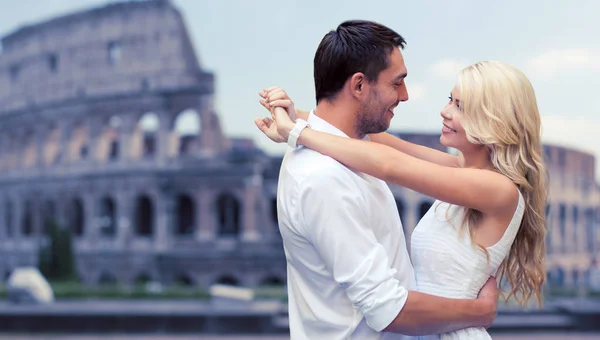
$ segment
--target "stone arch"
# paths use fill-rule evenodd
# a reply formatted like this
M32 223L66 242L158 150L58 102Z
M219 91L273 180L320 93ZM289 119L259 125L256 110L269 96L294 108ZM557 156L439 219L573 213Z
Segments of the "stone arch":
M117 161L121 156L121 149L120 145L121 133L121 126L123 123L122 118L118 115L112 115L105 123L98 140L97 153L97 159L101 161Z
M427 201L422 201L419 205L419 219L423 218L424 215L428 212L431 207L433 203L433 202L426 200Z
M227 274L219 276L215 282L217 284L229 285L233 286L237 286L241 283L240 282L235 276Z
M47 58L48 68L49 69L51 73L57 73L59 70L59 58L57 54L53 53L49 54L48 54L46 58Z
M32 201L28 199L24 201L23 208L21 224L21 231L23 235L28 236L32 235L33 233L33 218L32 220L33 212L33 208Z
M49 130L44 143L44 164L49 165L54 165L58 163L60 159L61 153L61 147L60 143L61 139L61 131L57 126L52 126Z
M14 215L13 209L14 211L14 205L12 201L8 199L5 203L5 209L4 222L6 226L6 237L10 237L14 236L14 223L13 218L14 220Z
M137 285L145 284L152 281L152 275L151 275L147 272L142 272L135 276L134 283Z
M546 223L547 227L545 240L546 246L546 252L548 253L552 253L553 249L553 229L552 227L553 223L553 219L552 215L554 211L552 204L549 201L546 205L545 209L545 213Z
M82 199L76 198L72 200L70 209L69 210L70 215L69 218L69 225L71 231L76 237L80 237L84 235L85 229L85 223L84 204Z
M18 153L19 155L18 146L19 144L15 134L9 132L7 135L5 154L2 158L3 168L8 169L13 169L17 167Z
M564 286L565 282L565 271L563 268L559 267L557 268L556 269L556 282L557 286Z
M118 283L117 277L112 273L108 271L104 271L99 275L98 279L98 283L104 285L113 285Z
M581 283L581 279L579 270L577 268L573 268L571 272L571 277L573 286L579 286Z
M567 216L566 218L567 212L567 206L563 203L562 202L559 206L559 217L558 215L559 221L559 233L561 248L564 251L566 244L566 232Z
M263 286L283 286L284 284L284 280L278 276L274 275L271 275L264 278L260 281L260 285Z
M138 236L152 236L154 231L154 227L155 219L154 205L151 198L147 195L143 194L136 199L135 218L135 231Z
M217 211L218 232L219 236L238 236L241 230L241 205L236 197L229 193L223 193L216 200Z
M24 148L23 150L23 154L22 167L27 168L33 167L36 162L37 151L36 138L35 132L32 130L26 130L24 134L22 144Z
M195 282L191 275L190 275L186 273L180 273L179 275L175 276L174 281L175 284L177 285L190 287L195 285Z
M190 235L194 233L196 221L195 220L195 215L196 211L194 201L189 195L185 194L179 194L177 198L176 222L176 235Z
M46 200L43 205L42 209L43 223L43 230L44 234L49 234L52 224L56 222L55 217L56 219L56 208L55 203L51 200Z
M554 285L555 277L555 275L553 271L548 269L546 273L546 284L550 285L550 286Z
M594 248L595 239L594 226L594 212L592 208L587 208L584 212L584 231L586 242L585 246L588 251L592 252Z
M108 236L115 236L117 227L116 222L116 205L114 200L110 197L103 197L100 202L100 206L98 218L98 222L101 235Z
M9 145L8 147L9 142L7 138L6 137L4 138L0 138L0 170L2 170L6 168L8 168L8 162L7 158L9 157ZM5 134L8 132L4 131L2 132Z
M582 285L585 285L586 287L590 287L593 284L592 279L592 268L588 268L584 270L582 274Z
M577 248L579 244L580 223L579 208L576 204L571 207L572 215L572 229L573 245Z
M70 162L85 159L89 156L89 129L87 125L80 122L73 125L71 132L69 140L69 148L68 146L69 154L68 158Z
M190 155L196 154L200 146L199 138L201 129L201 116L196 110L189 108L182 111L175 116L172 126L170 145L169 156Z
M160 125L160 119L159 115L151 111L148 111L141 115L137 121L133 135L131 148L132 150L132 157L135 159L151 159L155 157L158 151L158 142L159 135L158 133Z
M109 65L115 65L120 63L122 56L122 52L121 43L118 41L110 41L107 46L107 61Z

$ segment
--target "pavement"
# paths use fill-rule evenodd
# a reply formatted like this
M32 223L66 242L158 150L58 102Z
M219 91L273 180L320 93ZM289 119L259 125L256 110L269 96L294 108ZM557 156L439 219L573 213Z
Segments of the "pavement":
M235 336L209 335L156 335L152 334L144 335L52 335L26 335L0 334L0 340L196 340L200 339L205 340L290 340L289 336L271 336L267 335ZM526 334L510 333L512 334L493 335L493 340L576 340L580 339L585 340L591 340L600 339L600 334L580 333L546 333Z

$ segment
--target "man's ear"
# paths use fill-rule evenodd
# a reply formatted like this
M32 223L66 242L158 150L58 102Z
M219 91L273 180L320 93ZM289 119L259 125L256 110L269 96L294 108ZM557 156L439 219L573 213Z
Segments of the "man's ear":
M364 74L360 72L353 74L351 78L350 79L350 83L349 85L350 91L354 97L358 98L362 98L365 94L367 90L366 88L367 86L367 82L366 78Z

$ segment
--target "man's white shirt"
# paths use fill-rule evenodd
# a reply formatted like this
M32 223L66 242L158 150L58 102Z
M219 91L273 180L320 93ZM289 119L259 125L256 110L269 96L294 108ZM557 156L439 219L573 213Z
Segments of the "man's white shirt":
M291 339L357 339L408 338L396 334L379 332L389 325L403 308L409 291L417 287L394 197L386 183L371 176L353 171L336 161L310 149L301 147L287 150L281 167L278 186L277 210L287 264L289 315ZM313 129L349 138L344 133L311 112L307 121Z

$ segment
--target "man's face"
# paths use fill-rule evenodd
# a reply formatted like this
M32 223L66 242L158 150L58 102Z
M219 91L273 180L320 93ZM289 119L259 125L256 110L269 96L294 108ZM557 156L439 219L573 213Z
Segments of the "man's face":
M408 101L408 95L405 82L407 71L400 49L396 47L389 56L388 67L380 72L376 82L370 83L367 82L368 94L366 98L362 103L357 115L356 130L358 136L362 137L368 134L384 132L388 129L392 118L394 115L393 109L398 105L400 101Z

